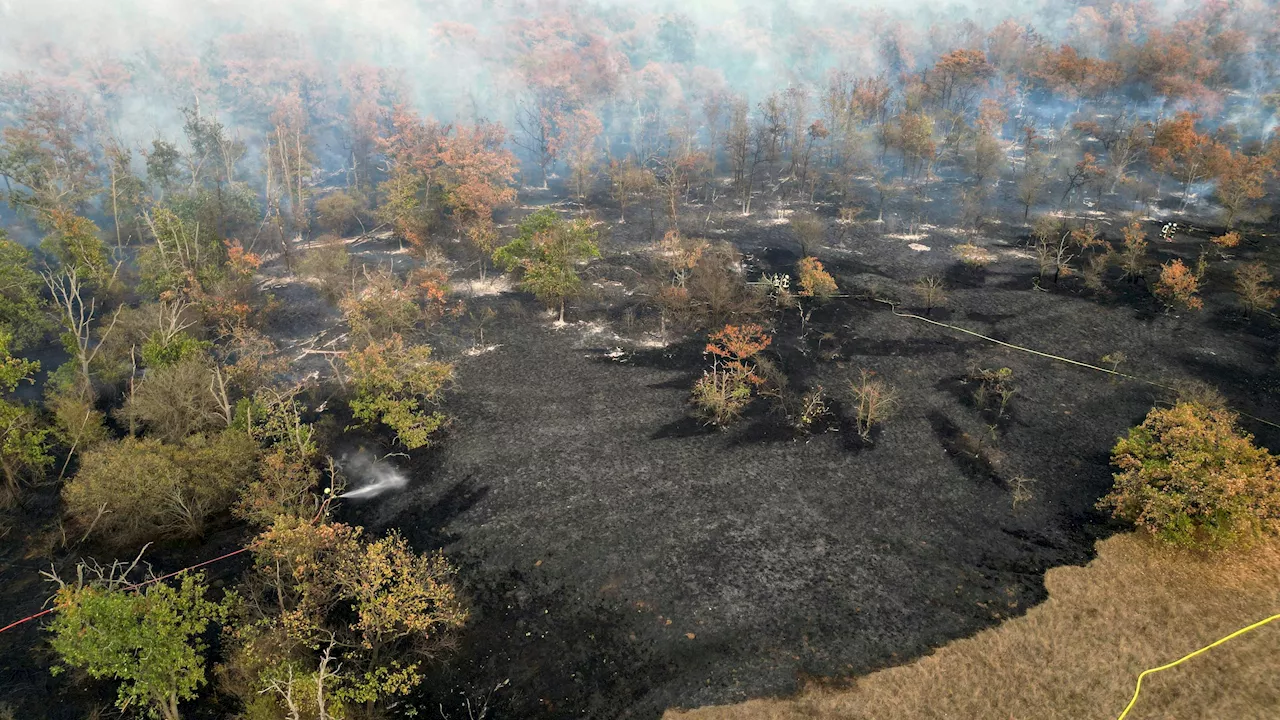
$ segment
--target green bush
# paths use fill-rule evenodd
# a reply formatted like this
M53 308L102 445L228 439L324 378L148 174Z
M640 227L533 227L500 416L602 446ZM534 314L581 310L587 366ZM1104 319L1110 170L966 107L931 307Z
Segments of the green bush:
M1265 449L1253 445L1253 437L1236 429L1237 416L1226 409L1190 402L1178 402L1174 407L1153 409L1143 423L1118 442L1113 451L1112 462L1121 471L1114 475L1114 489L1098 504L1118 517L1131 521L1168 543L1187 547L1220 548L1252 536L1280 518L1280 470L1274 457Z
M362 350L348 354L345 361L354 394L349 402L354 418L367 425L381 423L396 433L397 440L408 449L418 449L431 443L436 433L445 426L447 419L437 408L445 389L452 380L454 369L452 364L433 360L431 348L425 345L406 345L400 335L393 335L387 342L371 344Z
M216 604L205 598L206 590L201 574L186 574L175 587L159 582L137 592L122 589L123 579L98 585L64 586L56 596L57 613L48 629L53 634L51 644L64 664L85 670L91 677L120 680L116 704L118 708L146 708L150 717L166 720L179 720L179 701L193 699L206 681L204 653L208 645L200 638L210 625L225 620L231 599ZM54 666L55 675L64 669Z
M170 537L195 537L201 535L205 519L228 508L253 476L257 452L256 444L244 433L234 430L212 435L194 435L175 445L150 438L127 438L122 441L102 444L84 453L79 473L62 490L67 509L76 523L116 546L133 546L143 542Z

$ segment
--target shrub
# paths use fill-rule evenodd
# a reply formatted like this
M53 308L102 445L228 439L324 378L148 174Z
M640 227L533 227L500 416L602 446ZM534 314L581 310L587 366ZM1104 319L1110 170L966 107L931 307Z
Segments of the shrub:
M957 258L964 264L971 267L985 267L997 259L995 255L989 251L981 247L971 243L965 243L954 246L953 251Z
M798 273L801 290L799 294L804 297L810 297L820 300L826 300L838 293L838 288L833 278L824 268L821 262L812 257L806 257L798 263Z
M917 281L913 286L913 290L925 307L925 314L929 315L933 309L945 306L947 299L944 282L936 276L927 276Z
M893 388L883 381L876 378L874 372L862 369L858 379L849 384L849 395L854 412L853 417L855 428L861 438L869 439L874 426L883 423L892 413L898 404L897 395Z
M305 251L298 266L298 276L315 279L320 292L329 302L337 302L350 284L351 255L346 245L336 238L329 236L321 236L317 245Z
M799 211L792 216L790 223L800 249L802 257L811 256L814 249L820 245L825 234L825 224L821 218L811 212L805 211Z
M148 370L127 398L120 414L131 423L141 422L150 432L170 442L177 442L194 433L210 430L227 423L215 396L211 391L212 371L201 359L189 359L174 365Z
M442 412L434 410L453 375L453 364L431 360L432 349L425 345L406 346L400 335L394 335L386 342L372 343L362 350L348 355L345 360L355 394L350 403L354 417L366 424L382 423L395 432L398 441L408 449L416 449L428 445L436 432L444 426L446 419Z
M254 601L242 605L248 616L235 624L226 643L226 663L219 667L224 689L238 696L264 718L380 716L378 704L409 693L425 679L424 662L450 645L471 614L457 587L456 571L440 552L418 554L396 533L376 540L364 537L361 528L338 523L285 520L275 523L254 542L255 572L250 587L256 590ZM327 712L317 709L317 700L327 706ZM311 713L289 713L298 708Z
M1105 250L1091 254L1086 260L1080 273L1085 286L1096 292L1101 292L1105 291L1104 281L1108 270L1114 259L1114 254L1108 246Z
M130 546L159 538L200 536L205 519L228 508L254 472L257 448L245 433L229 430L220 434L191 436L179 444L167 444L151 438L127 438L118 442L102 444L83 453L80 471L65 486L62 493L70 516L88 532L96 532L114 546Z
M363 201L349 192L337 191L324 196L315 202L315 210L320 227L324 230L339 234L345 234L359 223L359 213L362 209Z
M1280 292L1269 285L1275 279L1263 262L1252 262L1240 266L1234 271L1235 290L1242 305L1249 315L1259 311L1269 312L1280 296Z
M1267 450L1253 445L1253 437L1236 429L1237 416L1229 410L1181 401L1172 407L1153 409L1141 425L1134 428L1113 448L1112 463L1121 471L1114 475L1114 488L1098 505L1112 510L1114 516L1132 521L1162 540L1176 545L1218 548L1250 536L1280 518L1280 468Z
M318 487L322 478L320 451L313 426L302 419L303 407L297 400L298 388L283 392L262 389L251 399L243 400L237 410L237 429L243 429L263 450L256 477L246 484L233 510L236 516L256 524L267 526L282 516L312 518L319 503Z
M1123 277L1127 279L1135 279L1142 276L1147 264L1147 254L1148 242L1139 222L1134 221L1123 229L1123 241L1120 249L1117 254L1117 263L1123 272Z
M986 410L993 411L997 418L1005 417L1009 403L1016 394L1016 387L1012 384L1013 372L1010 368L1003 367L998 369L992 370L977 368L970 373L969 379L977 383L977 387L974 392L974 401L979 410Z
M1211 238L1211 242L1219 248L1224 250L1238 247L1242 240L1241 234L1237 231L1231 231L1222 235Z
M829 411L823 386L817 386L800 397L795 409L789 416L791 423L796 430L802 433L809 433L817 421L827 415Z
M1160 276L1154 288L1155 295L1166 305L1194 310L1203 309L1203 301L1198 297L1200 277L1183 263L1181 259L1176 259L1161 266Z
M417 302L418 290L410 283L402 280L389 270L380 270L372 273L365 272L365 283L362 288L347 293L339 302L339 307L343 313L353 335L363 342L379 341L413 329L422 318L422 311Z
M734 326L730 325L711 335L705 352L713 357L712 367L694 385L691 401L699 415L710 424L725 426L737 418L750 401L755 388L763 383L750 360L771 344L772 338L758 325Z

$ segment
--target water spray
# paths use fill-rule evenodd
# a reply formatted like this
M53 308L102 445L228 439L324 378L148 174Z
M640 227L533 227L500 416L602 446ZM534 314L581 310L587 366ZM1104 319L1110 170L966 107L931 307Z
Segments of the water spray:
M342 465L347 474L359 480L362 484L355 489L335 496L344 499L359 499L376 497L387 491L401 489L407 485L408 477L397 468L386 460L387 456L378 458L361 449L349 460L344 458ZM327 496L332 494L332 488L326 488L324 492Z

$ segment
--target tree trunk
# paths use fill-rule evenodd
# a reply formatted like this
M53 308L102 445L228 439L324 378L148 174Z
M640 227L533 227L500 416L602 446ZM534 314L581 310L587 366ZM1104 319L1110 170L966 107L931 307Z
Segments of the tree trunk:
M563 297L560 302L559 317L559 323L564 324L565 303L565 299Z

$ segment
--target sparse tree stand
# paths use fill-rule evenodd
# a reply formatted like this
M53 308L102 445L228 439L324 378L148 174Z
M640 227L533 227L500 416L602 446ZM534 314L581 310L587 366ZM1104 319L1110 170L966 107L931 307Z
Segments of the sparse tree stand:
M598 234L588 219L580 218L566 223L554 210L542 209L531 215L521 223L518 238L494 252L494 262L508 272L520 269L522 286L550 306L559 306L559 322L563 324L566 300L580 293L581 281L576 268L578 264L600 256L598 245Z

